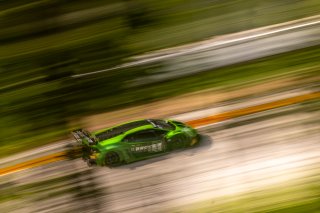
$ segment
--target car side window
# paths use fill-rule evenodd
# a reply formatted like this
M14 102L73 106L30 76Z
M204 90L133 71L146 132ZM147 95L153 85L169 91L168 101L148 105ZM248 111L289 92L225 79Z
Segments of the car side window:
M160 140L158 139L163 139L163 138L166 134L168 132L164 130L154 129L155 130L151 130L154 134L155 135L155 139Z
M125 142L130 142L128 143L135 142L144 142L153 140L157 137L156 136L152 130L144 130L146 131L142 131L130 134L126 136L123 140Z
M130 134L126 136L125 136L122 141L125 142L130 142L134 141L134 134Z

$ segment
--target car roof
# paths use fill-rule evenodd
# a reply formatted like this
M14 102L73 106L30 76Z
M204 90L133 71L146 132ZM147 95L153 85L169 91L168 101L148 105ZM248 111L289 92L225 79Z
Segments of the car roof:
M99 141L103 141L117 136L129 131L137 128L142 129L139 127L143 127L143 129L148 129L155 128L151 122L149 121L151 120L136 120L134 121L122 124L109 128L101 130L98 131L93 133L95 136Z

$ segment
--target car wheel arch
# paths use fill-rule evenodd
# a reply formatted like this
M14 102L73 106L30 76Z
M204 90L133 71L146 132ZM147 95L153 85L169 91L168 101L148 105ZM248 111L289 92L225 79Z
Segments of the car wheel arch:
M107 155L111 153L114 153L118 155L119 157L119 162L120 164L126 161L125 160L125 159L123 154L121 150L115 149L108 149L110 150L106 150L103 155L103 164L106 166L108 166L106 162Z

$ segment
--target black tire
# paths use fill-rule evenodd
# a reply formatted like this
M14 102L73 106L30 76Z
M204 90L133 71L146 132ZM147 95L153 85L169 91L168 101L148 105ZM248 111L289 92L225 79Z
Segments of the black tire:
M178 134L180 135L173 136L173 138L169 139L171 140L167 142L167 147L169 151L175 150L183 148L187 147L186 146L186 142L184 142L188 139L182 134Z
M119 154L113 151L106 153L105 160L106 167L107 166L111 167L115 166L120 165L121 161Z

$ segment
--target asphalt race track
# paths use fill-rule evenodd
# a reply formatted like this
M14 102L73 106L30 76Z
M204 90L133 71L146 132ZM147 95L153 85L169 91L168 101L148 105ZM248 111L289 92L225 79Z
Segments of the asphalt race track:
M169 212L174 208L199 201L214 200L222 196L235 195L256 190L273 185L305 178L310 172L320 168L320 133L319 112L311 109L307 103L294 105L246 116L240 119L235 119L205 127L198 130L202 135L202 140L198 147L179 151L155 158L111 169L100 167L88 167L80 160L61 161L35 168L14 173L1 177L1 194L5 189L6 193L20 190L20 198L0 203L3 212L151 212ZM319 174L312 177L319 178Z

